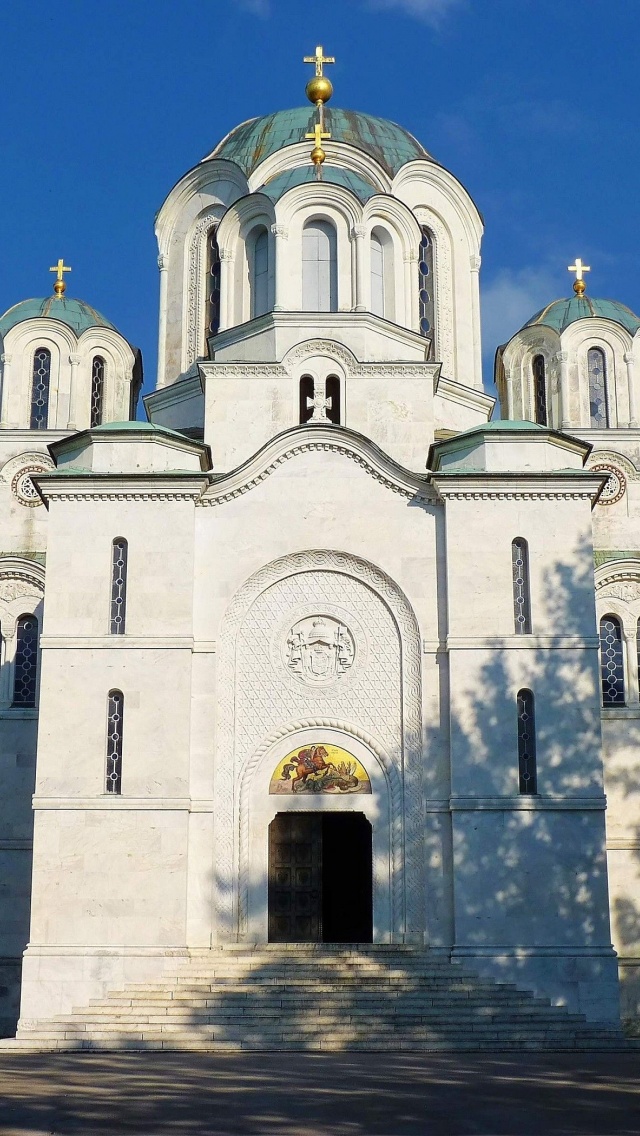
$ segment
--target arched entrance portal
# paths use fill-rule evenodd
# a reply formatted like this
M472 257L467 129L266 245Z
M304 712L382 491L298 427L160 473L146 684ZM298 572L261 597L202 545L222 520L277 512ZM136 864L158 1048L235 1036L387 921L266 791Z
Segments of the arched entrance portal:
M357 812L287 812L277 813L269 827L268 936L270 942L321 942L330 943L351 942L368 943L373 939L372 882L372 827L365 814Z

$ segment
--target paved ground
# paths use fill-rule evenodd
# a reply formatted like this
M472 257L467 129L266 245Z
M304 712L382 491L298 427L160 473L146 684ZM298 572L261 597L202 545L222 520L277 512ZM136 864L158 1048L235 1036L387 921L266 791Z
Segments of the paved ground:
M640 1052L584 1055L520 1053L487 1055L439 1054L415 1056L395 1054L307 1055L260 1053L242 1055L166 1054L0 1054L0 1133L4 1136L102 1136L131 1132L141 1136L386 1136L637 1136L640 1131Z

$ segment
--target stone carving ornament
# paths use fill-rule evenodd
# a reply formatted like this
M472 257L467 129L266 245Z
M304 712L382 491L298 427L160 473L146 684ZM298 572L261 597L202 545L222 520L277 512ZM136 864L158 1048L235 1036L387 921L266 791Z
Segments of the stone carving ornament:
M347 626L335 618L320 615L300 620L291 627L287 639L287 664L291 673L302 682L309 685L325 685L333 683L348 671L353 666L355 646L353 637Z
M615 504L623 497L626 490L626 478L622 470L610 463L601 462L591 466L590 469L594 472L603 472L609 475L607 480L598 500L598 504L605 506Z
M2 469L2 479L10 484L11 492L21 505L28 507L36 507L43 504L32 480L32 474L48 473L54 467L54 463L46 454L32 453L23 453L9 460Z

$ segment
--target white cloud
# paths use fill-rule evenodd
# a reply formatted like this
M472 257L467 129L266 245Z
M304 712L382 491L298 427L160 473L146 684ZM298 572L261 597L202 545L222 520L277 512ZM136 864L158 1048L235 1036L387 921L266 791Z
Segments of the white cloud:
M489 284L481 285L482 336L486 379L492 378L493 360L497 346L506 343L537 311L560 296L557 273L545 268L529 269L524 268L517 270L503 269Z
M466 2L466 0L369 0L368 6L373 9L382 10L397 9L403 11L408 15L419 19L436 27L450 11Z

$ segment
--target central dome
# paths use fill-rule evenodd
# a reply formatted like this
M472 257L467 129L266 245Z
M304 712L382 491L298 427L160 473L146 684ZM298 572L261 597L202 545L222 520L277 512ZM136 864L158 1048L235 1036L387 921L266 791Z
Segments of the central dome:
M204 160L212 158L223 158L238 165L247 177L269 156L285 147L307 141L304 134L311 133L317 120L317 111L311 106L285 110L250 120L234 128ZM433 160L421 144L405 129L389 120L358 112L326 107L324 113L325 128L331 133L331 143L345 143L371 155L392 178L406 163L417 159Z

